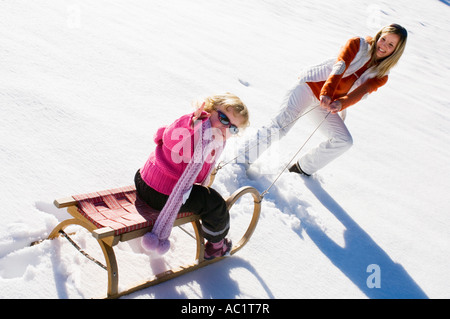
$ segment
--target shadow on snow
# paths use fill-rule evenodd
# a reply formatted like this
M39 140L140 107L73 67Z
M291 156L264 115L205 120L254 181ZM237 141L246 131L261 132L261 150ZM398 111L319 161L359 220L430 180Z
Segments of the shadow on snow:
M358 288L370 298L382 298L389 299L393 298L410 299L429 298L400 264L394 262L382 248L373 240L327 192L316 178L302 178L306 186L325 208L339 220L346 229L344 235L345 244L343 248L334 242L307 214L306 210L302 210L298 217L301 221L301 227L296 231L301 238L303 230L335 266L339 268ZM277 202L277 206L283 211L292 211L292 207L303 206L310 206L305 201L290 198L289 202L280 201L283 197L278 188L273 188L271 198ZM369 288L367 282L373 271L367 271L368 265L378 265L380 270L380 288Z

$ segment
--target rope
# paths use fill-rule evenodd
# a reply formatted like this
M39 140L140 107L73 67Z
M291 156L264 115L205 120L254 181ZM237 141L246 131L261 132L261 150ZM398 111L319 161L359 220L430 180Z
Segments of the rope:
M266 137L266 141L267 141L277 132L293 124L298 120L312 111L318 107L320 106L316 104L316 106L303 113L287 124L282 127L278 129L278 131L272 133ZM258 141L256 144L250 147L249 146L244 149L244 152L239 153L237 156L228 161L223 161L218 164L216 168L216 172L218 171L225 166L237 159L241 154L241 153L245 153L249 151L259 145Z
M283 169L277 176L270 186L264 191L260 194L261 200L266 195L283 173L288 167L296 156L300 153L303 148L304 147L327 118L331 112L330 110L324 118L315 129L309 136L302 146L301 146L288 163ZM279 129L278 131L287 127L291 125L304 116L318 107L320 106L316 104L316 106L307 111L296 118L289 123ZM216 173L222 168L237 159L241 154L238 154L237 156L228 161L224 162L223 161L218 164L216 168ZM259 141L251 147L245 148L244 152L247 152L259 145ZM268 140L276 132L274 132L268 136L266 140Z
M59 233L69 241L79 252L87 258L95 263L99 266L106 270L107 270L107 267L99 261L93 257L91 256L83 250L82 250L80 246L79 246L71 239L69 235L62 230L59 230Z
M195 240L197 239L193 236L193 235L180 225L178 227L184 232L188 235Z
M261 193L261 199L266 195L280 177L282 174L289 166L294 159L300 152L307 143L312 137L317 130L319 129L322 124L327 118L331 112L328 112L324 118L310 135L304 143L298 150L283 169L278 175L272 183L266 190Z

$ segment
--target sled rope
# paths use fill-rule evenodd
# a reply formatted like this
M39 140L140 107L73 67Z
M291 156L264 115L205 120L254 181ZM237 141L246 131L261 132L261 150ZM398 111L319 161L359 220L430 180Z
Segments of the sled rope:
M67 233L62 230L59 230L59 233L69 241L81 254L98 265L99 266L106 270L107 270L107 267L99 261L87 253L78 245L73 241Z
M189 236L193 239L196 240L196 238L189 232L183 227L180 225L177 227L179 228Z
M216 172L218 171L225 166L236 160L241 154L247 152L256 147L261 143L259 142L258 141L255 145L251 146L247 146L244 150L244 152L239 153L239 154L230 160L226 161L223 161L218 164L216 168ZM311 112L318 107L320 106L316 104L316 106L303 113L287 124L280 128L276 131L271 133L271 134L266 137L265 141L267 141L277 132L293 124L301 118Z
M76 249L79 252L88 259L92 261L99 266L107 271L107 267L102 263L98 260L90 255L86 252L75 242L72 239L65 231L59 229L59 233L71 243ZM193 236L193 235L180 225L177 227L179 228L189 236L195 240L197 239Z
M282 174L289 166L294 159L300 152L303 148L305 146L315 133L320 127L327 118L331 112L329 111L324 118L315 129L309 136L304 143L298 150L290 160L285 166L281 172L280 172L272 183L266 190L261 193L261 199L266 195L280 177Z
M288 167L294 159L301 151L304 147L327 118L332 111L329 111L324 118L309 136L303 144L292 157L289 161L277 176L270 186L264 191L260 194L261 201L269 191L280 177L282 174ZM279 129L278 131L287 127L318 107L320 106L318 105L305 112L293 120L289 123ZM232 159L228 161L219 163L216 168L216 172L225 166L237 159L241 154L239 154ZM243 150L246 152L250 150L259 145L260 142L258 142L254 145ZM271 133L266 139L267 141L275 132Z

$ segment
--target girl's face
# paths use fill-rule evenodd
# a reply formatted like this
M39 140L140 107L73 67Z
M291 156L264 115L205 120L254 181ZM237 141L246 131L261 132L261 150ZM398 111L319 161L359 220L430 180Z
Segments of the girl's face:
M243 127L244 119L240 116L236 116L231 108L227 109L222 107L218 107L217 109L213 111L210 117L211 127L219 130L224 140L237 133L239 127Z
M379 39L376 44L376 53L377 59L382 59L387 57L391 55L394 51L398 44L400 40L400 36L396 34L390 33L383 33Z

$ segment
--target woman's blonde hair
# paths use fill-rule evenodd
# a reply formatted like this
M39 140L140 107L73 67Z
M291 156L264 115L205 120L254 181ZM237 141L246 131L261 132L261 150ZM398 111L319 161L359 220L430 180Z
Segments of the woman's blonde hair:
M249 125L249 113L247 108L245 104L235 95L231 93L227 92L227 93L212 95L204 98L200 98L193 102L193 107L198 108L204 101L205 103L204 110L209 113L210 113L220 107L228 111L230 107L234 114L234 115L239 116L243 119L242 123L242 127L245 127Z
M374 67L377 72L377 77L381 78L389 72L389 70L397 64L405 49L406 44L407 40L407 30L403 27L397 24L391 24L391 25L383 27L369 43L371 46L370 52L371 60L370 65ZM400 39L393 53L389 56L381 60L377 60L376 55L376 44L380 37L385 34L397 34L400 38Z

